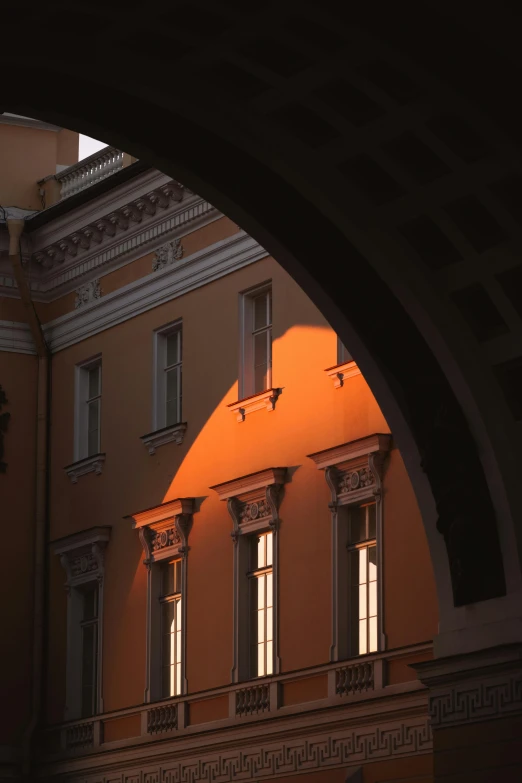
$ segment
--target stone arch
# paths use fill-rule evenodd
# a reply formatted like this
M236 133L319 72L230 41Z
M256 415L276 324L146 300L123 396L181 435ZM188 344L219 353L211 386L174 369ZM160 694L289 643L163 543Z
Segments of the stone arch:
M7 36L0 55L4 73L14 73L3 86L3 110L49 120L106 139L180 179L238 222L285 266L349 345L395 434L421 507L436 576L441 616L441 637L497 620L490 643L512 640L510 627L520 589L520 534L514 523L522 510L518 489L516 422L522 418L522 312L514 294L522 288L522 270L515 257L520 235L520 152L515 144L517 122L488 82L480 93L472 73L508 75L506 60L494 47L463 43L461 26L430 6L432 37L424 41L416 33L417 11L406 2L386 15L369 5L347 18L327 1L286 9L266 4L255 10L229 0L202 6L200 18L194 16L194 3L159 4L152 19L122 17L116 3L89 0L80 10L35 6L32 17L24 7L23 50L18 35ZM37 46L44 24L68 42L66 71L61 50ZM4 29L18 30L22 11L7 10ZM96 59L89 55L94 30L101 48ZM477 30L485 35L484 21L474 19ZM505 77L500 94L510 86ZM450 641L438 651L452 650Z

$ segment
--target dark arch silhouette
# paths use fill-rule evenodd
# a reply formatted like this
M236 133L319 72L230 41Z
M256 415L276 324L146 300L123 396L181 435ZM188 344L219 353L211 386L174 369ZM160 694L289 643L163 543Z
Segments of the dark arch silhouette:
M512 295L522 279L517 264L507 259L519 240L519 118L512 99L520 82L518 52L510 38L515 18L497 6L493 18L446 4L398 2L385 9L370 3L356 9L331 2L261 4L259 8L229 0L212 3L158 2L151 16L123 13L118 2L88 0L80 6L36 5L6 9L1 57L4 75L1 109L44 119L93 135L147 160L207 198L262 243L295 278L350 347L383 410L401 450L421 508L436 574L442 623L452 608L501 597L520 584L518 532L513 522L521 511L516 472L516 420L522 417L522 347L515 348L520 309ZM492 301L489 284L499 293Z

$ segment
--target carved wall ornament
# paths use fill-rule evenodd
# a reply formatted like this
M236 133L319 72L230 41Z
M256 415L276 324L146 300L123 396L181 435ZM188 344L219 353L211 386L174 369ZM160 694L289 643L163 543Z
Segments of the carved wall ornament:
M104 550L110 538L111 527L96 527L67 537L55 543L54 549L55 553L60 556L60 561L67 575L66 586L73 587L96 578L99 581L103 580L104 572Z
M5 473L7 469L7 463L3 461L4 449L4 436L7 431L8 424L10 417L10 412L5 411L0 413L0 473ZM8 403L7 395L0 384L0 412L3 406Z
M154 272L164 268L169 265L182 258L184 253L184 249L179 238L175 238L156 250L152 265L152 271Z
M76 290L75 309L78 309L102 297L99 279L95 279L81 286Z
M185 556L188 552L188 540L193 521L194 498L180 498L163 504L143 512L139 512L131 516L133 528L138 530L145 556L145 564L149 564L157 560L178 555Z

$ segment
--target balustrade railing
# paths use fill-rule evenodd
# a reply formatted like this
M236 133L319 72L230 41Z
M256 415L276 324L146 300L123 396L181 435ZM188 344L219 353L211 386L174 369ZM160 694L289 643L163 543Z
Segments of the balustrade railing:
M306 710L353 703L377 696L381 699L387 692L386 675L388 664L395 659L407 658L412 661L412 656L429 653L432 645L426 643L398 650L373 654L364 658L326 664L303 671L284 673L259 681L237 683L210 691L184 695L162 703L146 704L117 711L109 716L100 715L49 728L49 732L59 732L59 744L62 750L79 753L92 748L108 747L113 743L105 739L105 724L114 720L132 716L139 717L141 740L150 740L164 733L199 730L199 719L192 724L193 705L212 702L216 704L224 696L228 695L228 705L219 718L213 717L201 722L201 731L236 724L240 721L263 720L283 714L288 715ZM294 702L294 696L286 703L287 695L296 691L285 689L301 682L306 692L306 682L322 675L326 677L327 688L323 697ZM390 692L396 693L424 689L413 677L411 681L392 685ZM129 745L136 741L130 738L124 742Z
M150 734L155 734L176 729L178 727L177 708L177 704L165 705L149 709L147 713L147 732Z
M373 661L353 665L343 666L335 671L336 681L335 690L338 695L344 695L357 694L374 689L374 663Z
M263 684L241 689L236 691L235 708L235 712L236 716L241 716L255 714L270 710L270 690L269 685Z
M74 165L70 166L59 173L55 177L60 185L60 199L63 200L110 176L123 168L124 153L114 148L109 146Z
M67 749L76 749L89 747L93 745L94 739L94 722L85 723L68 726L65 733L65 745Z

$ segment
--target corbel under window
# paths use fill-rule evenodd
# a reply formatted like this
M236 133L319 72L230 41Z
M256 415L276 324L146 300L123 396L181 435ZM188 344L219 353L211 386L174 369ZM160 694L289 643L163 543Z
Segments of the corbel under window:
M144 564L147 569L146 669L145 703L187 693L186 664L186 635L187 573L188 539L193 520L194 498L179 498L131 516L133 527L138 530L145 557Z
M104 550L110 539L111 527L95 527L71 535L54 542L54 553L60 556L60 561L66 572L67 606L67 652L66 675L66 701L65 720L72 720L92 716L103 712L102 679L104 559Z
M384 460L391 446L391 436L387 434L374 435L309 455L318 468L325 471L325 477L331 492L332 548L332 625L331 660L335 661L383 650L385 646L383 607L383 543L382 536L383 514L382 483Z
M234 544L233 589L234 602L233 613L233 655L232 682L239 682L254 678L280 673L280 659L278 649L278 548L279 510L282 488L286 480L287 468L269 468L257 473L248 475L213 487L221 500L226 500L233 525L232 536Z

